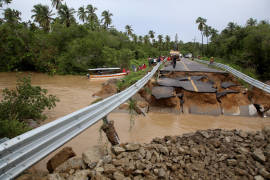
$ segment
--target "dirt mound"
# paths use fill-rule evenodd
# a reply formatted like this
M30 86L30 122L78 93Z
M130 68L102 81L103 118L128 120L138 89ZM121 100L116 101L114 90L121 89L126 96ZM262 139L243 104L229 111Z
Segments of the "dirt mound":
M116 82L117 84L117 79L111 79L102 84L102 86L101 90L93 94L93 96L98 96L102 98L105 98L117 93L117 87Z
M58 176L67 179L74 179L80 175L86 178L97 179L159 179L265 179L270 179L270 129L269 127L260 132L246 132L234 130L233 131L219 130L221 129L202 131L198 131L194 133L185 134L182 136L166 136L163 138L154 138L150 144L137 144L129 143L118 146L114 146L111 153L97 162L93 162L84 169L85 165L81 165L77 171L70 169L68 173L60 173L50 174L49 177L54 177Z

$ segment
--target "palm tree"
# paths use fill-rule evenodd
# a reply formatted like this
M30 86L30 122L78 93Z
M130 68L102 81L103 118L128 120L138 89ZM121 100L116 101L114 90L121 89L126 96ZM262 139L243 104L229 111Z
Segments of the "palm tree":
M132 28L130 25L126 25L125 28L128 36L131 36L132 34L133 29Z
M205 25L203 31L203 32L207 39L207 51L208 49L208 38L210 35L210 31L211 27L207 25Z
M60 22L66 24L66 27L70 27L71 23L76 22L76 21L74 17L75 11L73 8L67 8L69 7L65 4L63 5L61 5L58 10L58 13L60 18Z
M100 20L103 22L104 20L104 25L105 29L108 29L108 26L112 23L112 19L110 18L114 15L108 11L110 10L106 10L102 12L102 17L104 17Z
M8 23L14 24L19 22L21 20L20 16L21 14L22 13L18 11L13 9L8 8L6 9L5 10L3 14L4 14L4 20Z
M137 44L138 40L138 38L136 34L133 34L131 35L134 43Z
M165 37L165 41L167 50L171 49L170 48L169 45L170 47L170 36L166 35Z
M88 14L87 17L88 21L90 24L92 30L96 30L95 29L98 24L98 18L95 12L95 11L98 9L90 4L86 7L86 13Z
M162 46L163 40L163 36L162 35L158 35L158 41L159 45L159 49L160 51Z
M141 36L139 36L138 39L140 43L143 43L143 37Z
M152 30L150 30L148 34L149 34L149 36L152 40L152 45L154 42L153 43L155 36L155 32Z
M87 18L87 14L85 10L84 6L83 6L78 9L78 13L79 19L83 21L83 24L85 22Z
M146 34L143 38L144 44L148 44L149 42L149 36L147 35Z
M10 4L12 0L0 0L0 7L3 7L3 4Z
M249 20L248 18L246 25L249 26L255 26L257 24L257 20L252 18L250 18Z
M196 21L197 24L198 22L198 30L201 31L202 39L202 54L203 52L203 31L205 24L207 20L201 17L198 17Z
M52 0L52 6L56 8L57 9L59 9L61 7L62 3L63 2L60 2L64 0Z
M216 30L216 29L211 27L210 30L211 40L215 38L217 36L218 30Z
M266 25L264 24L269 24L269 21L266 20L262 20L261 19L260 24Z
M53 19L52 16L54 15L50 9L49 11L49 7L45 5L40 4L34 5L34 9L32 9L32 12L35 14L30 17L35 19L33 20L38 23L39 23L40 27L41 27L47 32L49 31L51 20Z
M227 26L228 31L231 33L236 29L237 25L233 22L229 22Z

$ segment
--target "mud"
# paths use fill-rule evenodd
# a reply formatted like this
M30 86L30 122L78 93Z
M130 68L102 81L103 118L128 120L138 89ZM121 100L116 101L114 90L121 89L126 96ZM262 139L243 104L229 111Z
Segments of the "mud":
M60 102L56 103L56 107L51 110L47 110L44 112L49 118L42 122L44 124L66 115L80 109L90 105L93 101L98 98L92 96L95 92L99 91L101 87L105 80L94 81L90 80L83 76L77 76L71 75L59 76L61 75L50 76L46 74L38 73L31 73L27 72L21 73L15 73L0 73L0 100L2 97L2 93L1 93L4 88L15 88L16 84L16 75L21 76L21 77L27 75L32 74L32 85L37 85L42 87L48 89L48 94L53 94L57 96L60 100Z

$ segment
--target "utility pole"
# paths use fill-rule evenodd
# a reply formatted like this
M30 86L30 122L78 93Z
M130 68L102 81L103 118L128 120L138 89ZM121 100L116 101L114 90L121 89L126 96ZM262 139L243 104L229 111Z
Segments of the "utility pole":
M178 34L176 32L175 39L175 45L174 50L178 51Z

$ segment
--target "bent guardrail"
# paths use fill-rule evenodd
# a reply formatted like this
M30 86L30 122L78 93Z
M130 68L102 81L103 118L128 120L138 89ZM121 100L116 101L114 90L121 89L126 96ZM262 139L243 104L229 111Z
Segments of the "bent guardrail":
M0 179L11 179L17 176L23 171L52 152L83 131L100 120L102 118L133 96L135 93L147 83L160 67L161 63L158 63L150 72L130 87L119 93L111 96L101 101L65 116L54 121L32 130L5 142L0 145Z
M268 85L253 78L244 74L243 73L238 71L231 67L220 63L213 62L212 65L216 66L217 67L221 68L231 73L237 77L243 80L251 85L256 87L268 93L270 93L270 85ZM196 59L194 60L205 64L209 64L211 62L203 60Z

